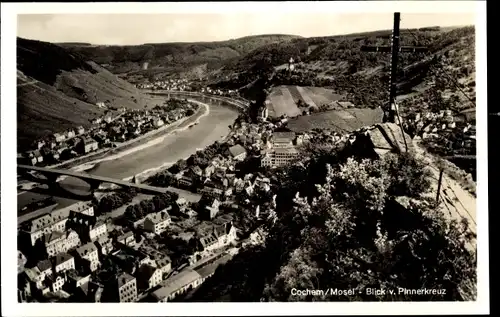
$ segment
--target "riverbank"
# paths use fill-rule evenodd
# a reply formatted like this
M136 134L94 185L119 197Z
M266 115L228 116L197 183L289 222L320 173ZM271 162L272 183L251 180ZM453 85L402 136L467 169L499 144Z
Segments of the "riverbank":
M194 100L189 100L199 104L200 108L194 115L183 120L182 119L168 126L165 126L163 130L159 131L161 129L150 132L156 132L153 134L145 135L140 139L131 140L132 142L126 144L122 147L114 149L107 154L110 156L96 160L87 163L73 168L82 171L92 169L96 164L107 161L118 159L122 157L147 148L163 142L164 138L171 134L188 129L190 125L199 123L199 120L210 114L210 109L208 105ZM146 142L146 143L138 145L139 142ZM125 180L130 180L133 176L132 176ZM161 133L161 137L157 135Z
M230 132L228 128L238 116L238 112L228 107L221 106L207 102L210 109L210 114L200 119L198 124L188 127L196 120L196 116L177 127L175 131L162 138L163 142L156 144L114 160L102 161L89 170L94 160L89 160L86 166L79 166L82 170L95 175L120 179L128 179L132 176L140 174L139 181L168 167L180 159L186 158L216 141L219 141ZM30 191L23 194L18 191L18 209L33 201L48 197L51 193L38 195ZM61 185L71 191L80 192L88 187L84 181L69 177L61 181ZM61 197L54 197L61 206L71 205L72 200ZM188 197L195 196L195 193L173 190L179 193L181 197ZM99 191L103 194L108 191Z
M170 124L149 132L134 139L120 144L115 148L103 149L89 155L82 157L76 158L71 161L65 162L50 166L47 167L51 168L60 168L71 169L77 171L85 171L93 168L93 166L101 162L116 159L154 145L160 143L164 137L188 127L191 124L197 123L200 119L209 114L210 110L208 105L194 100L189 100L199 105L198 110L192 115L190 117L186 117ZM146 142L144 145L138 145L138 143Z

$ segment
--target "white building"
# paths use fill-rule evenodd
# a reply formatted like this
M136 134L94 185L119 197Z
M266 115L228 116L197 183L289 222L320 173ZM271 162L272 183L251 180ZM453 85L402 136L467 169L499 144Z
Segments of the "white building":
M167 257L163 257L155 260L156 267L160 269L162 273L162 275L170 273L170 272L172 268L170 259Z
M164 121L162 119L158 119L154 121L154 126L156 127L160 127L164 125Z
M274 168L289 164L298 158L299 152L294 148L276 148L269 151L266 151L263 156L261 162L262 166Z
M204 251L211 251L222 248L230 244L235 241L236 237L236 229L230 221L221 225L214 227L213 231L205 235L199 239L199 241Z
M159 212L150 214L146 216L146 218L144 222L144 229L148 231L152 232L158 235L165 231L168 226L171 222L171 218L166 210L164 210Z
M77 134L80 135L84 134L85 132L85 131L84 127L81 126L77 128Z
M155 291L151 294L157 302L167 302L173 299L180 294L182 294L191 289L194 289L202 283L202 277L195 271L188 268L181 271L180 273L175 275L164 281L163 287Z
M76 251L81 259L84 260L88 261L89 265L90 271L93 272L98 269L98 268L100 264L98 254L98 249L93 242L90 242L78 248Z
M138 275L140 280L140 284L142 285L142 289L150 289L161 283L163 276L162 270L156 267L152 266L148 264L144 264L139 267L138 271Z
M118 242L123 244L127 246L135 246L136 243L135 238L135 237L132 231L129 231L119 236L117 239Z
M58 275L60 274L53 276L52 283L52 290L53 292L57 292L62 289L64 285L66 282L66 278L62 275Z
M51 257L57 255L57 254L66 252L80 245L80 239L78 235L74 230L70 230L64 233L59 231L54 231L50 233L45 235L45 245L48 256Z
M85 138L83 141L84 149L84 153L87 153L98 150L99 146L97 141L91 138Z
M55 269L55 273L63 272L71 269L75 269L75 264L74 257L66 253L62 253L57 255L53 258L54 267Z
M127 273L123 273L117 278L118 286L118 296L119 302L134 302L137 298L137 285L136 278Z
M96 240L101 236L106 234L107 232L107 226L105 222L101 221L97 221L95 225L91 225L89 229L89 236L91 241L95 241Z
M77 212L92 216L94 215L94 210L92 204L88 202L78 202L78 203L59 209L53 211L49 214L44 215L32 220L28 224L26 228L21 229L21 235L28 235L32 245L35 245L36 241L45 235L55 231L66 232L66 224L69 218L71 211Z
M59 133L55 133L54 136L54 137L56 141L57 142L61 142L65 140L66 138L67 137L63 134Z
M43 283L46 278L53 275L52 265L50 261L48 260L43 260L39 262L38 262L36 266L32 268L27 268L25 271L30 281L35 285L37 289L43 289L44 287L44 283Z
M71 129L67 131L67 136L68 140L70 138L76 137L74 136L76 135L74 130Z
M22 253L22 252L18 250L17 252L18 254L17 260L18 262L18 273L21 273L24 269L25 264L27 263L27 259L26 258Z

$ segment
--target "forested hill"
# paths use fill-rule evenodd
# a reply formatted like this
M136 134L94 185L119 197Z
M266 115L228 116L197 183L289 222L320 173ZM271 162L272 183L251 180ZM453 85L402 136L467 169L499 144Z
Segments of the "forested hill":
M318 86L333 89L336 93L345 95L347 100L352 102L358 107L371 107L382 106L387 100L390 70L390 53L370 53L361 51L362 45L390 45L391 31L381 31L368 34L332 37L296 39L285 43L278 43L257 49L248 54L244 57L227 64L212 82L214 87L225 88L245 87L259 77L263 70L274 67L276 73L272 85L276 86L283 85ZM401 106L425 105L431 103L437 104L444 109L449 108L466 109L472 106L470 102L475 100L475 27L448 29L425 28L418 30L401 30L401 45L423 46L429 49L427 53L401 53L399 57L399 71L396 78L398 95L405 100ZM294 74L289 75L285 67L291 56L296 62Z

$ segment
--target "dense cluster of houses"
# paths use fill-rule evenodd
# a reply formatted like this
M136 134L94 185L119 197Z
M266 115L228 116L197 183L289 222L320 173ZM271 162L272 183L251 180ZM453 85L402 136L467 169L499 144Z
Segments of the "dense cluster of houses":
M115 142L119 143L128 141L138 137L139 136L167 125L183 118L196 109L196 105L186 102L184 102L182 107L174 109L169 109L165 107L155 107L152 109L143 110L145 109L129 111L113 121L103 125L96 131L96 137L103 142Z
M166 80L160 80L150 83L142 83L136 84L136 87L140 89L163 90L175 91L200 92L206 94L216 95L220 96L231 97L239 97L237 90L216 89L208 87L199 87L186 79L168 79Z
M178 101L182 103L177 108L173 109L164 106L162 107L158 106L152 109L146 109L122 111L114 117L109 114L97 118L92 121L93 126L87 130L81 126L77 128L54 134L36 142L33 149L24 153L18 154L18 161L25 164L38 165L55 164L66 160L97 151L106 147L110 147L114 144L128 141L173 122L177 121L193 112L197 107L197 105L184 101Z
M238 97L238 92L235 90L231 90L215 89L208 87L204 88L201 88L200 92L202 93L214 95L229 97Z
M259 124L248 124L244 123L235 130L234 128L228 141L229 145L238 144L242 144L245 148L254 153L260 153L261 162L261 166L266 167L274 168L289 164L295 160L299 154L297 147L303 143L304 139L304 134L298 135L293 132L274 132L285 123L281 121L277 123L263 122Z
M159 80L152 83L141 83L136 85L137 88L142 89L159 89L175 91L192 91L191 85L189 81L186 79L167 79L165 80Z
M94 206L88 202L82 202L52 211L21 224L18 234L18 297L20 302L130 302L145 301L162 302L170 300L192 288L199 285L215 272L216 265L225 254L221 250L236 242L236 229L230 219L218 217L219 201L206 195L198 204L200 209L193 214L208 220L191 229L197 232L196 239L198 246L195 253L187 255L189 259L188 267L181 269L172 267L172 262L166 251L162 252L168 245L159 246L156 238L162 236L172 223L170 212L172 205L163 210L149 213L142 219L131 221L129 226L121 227L110 226L94 215ZM190 209L184 199L180 198L174 203L182 212L189 213ZM186 280L182 277L190 274L197 278Z
M41 140L36 141L34 145L34 149L26 152L18 154L18 161L24 163L28 163L32 165L37 165L54 163L97 150L99 146L97 141L89 136L89 132L83 127L81 126L75 129L70 129L66 131L54 134Z
M434 140L445 139L448 147L458 149L465 152L475 152L476 144L475 109L471 109L455 114L450 110L442 110L438 113L427 112L425 113L417 113L407 119L407 124L413 126L416 130L421 132L421 136L423 140L433 141ZM454 135L457 137L451 138L449 135Z
M248 174L243 178L236 176L235 168L235 164L245 158L247 152L245 148L240 145L236 145L229 148L229 152L227 156L221 155L214 157L204 169L196 165L181 171L173 176L176 187L183 188L196 191L204 196L213 198L220 202L230 200L236 196L240 196L243 194L247 196L253 196L256 191L261 191L268 192L270 189L270 179L258 175Z

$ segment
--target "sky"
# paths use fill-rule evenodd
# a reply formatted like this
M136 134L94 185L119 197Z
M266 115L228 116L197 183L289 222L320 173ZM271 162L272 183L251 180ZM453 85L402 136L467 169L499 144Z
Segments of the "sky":
M81 42L105 45L134 45L148 43L215 41L222 41L251 35L270 34L289 34L307 37L336 35L393 28L393 13L372 13L368 14L352 13L339 14L335 13L265 13L197 14L19 14L17 36L25 38L57 43L64 42ZM412 13L406 14L401 13L401 28L415 28L427 26L459 26L475 24L475 13Z

